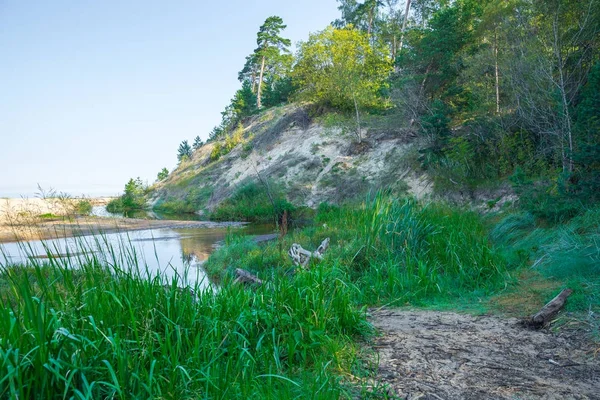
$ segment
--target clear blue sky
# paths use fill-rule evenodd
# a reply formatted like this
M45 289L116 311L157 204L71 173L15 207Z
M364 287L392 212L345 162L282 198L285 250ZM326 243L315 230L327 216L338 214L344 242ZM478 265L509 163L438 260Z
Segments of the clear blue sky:
M182 139L192 140L197 134L205 139L212 127L220 122L220 113L238 88L237 73L242 67L246 56L256 48L256 31L268 16L280 15L288 26L283 35L294 43L307 38L309 33L323 29L338 16L336 0L279 1L275 0L252 1L234 0L227 1L71 0L34 1L0 0L0 196L30 195L35 192L37 183L76 195L83 193L93 195L119 192L129 178L139 176L151 182L162 167L173 168L176 164L176 150Z

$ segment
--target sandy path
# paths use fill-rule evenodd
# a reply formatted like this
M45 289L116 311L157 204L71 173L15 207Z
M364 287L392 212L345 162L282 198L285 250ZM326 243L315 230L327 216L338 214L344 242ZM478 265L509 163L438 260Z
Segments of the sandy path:
M377 338L375 345L379 356L379 378L396 395L409 400L420 399L426 400L477 399L600 399L600 357L596 357L595 350L591 344L573 336L567 337L523 328L515 318L504 319L492 316L475 316L446 312L391 310L375 311L371 321L384 334Z

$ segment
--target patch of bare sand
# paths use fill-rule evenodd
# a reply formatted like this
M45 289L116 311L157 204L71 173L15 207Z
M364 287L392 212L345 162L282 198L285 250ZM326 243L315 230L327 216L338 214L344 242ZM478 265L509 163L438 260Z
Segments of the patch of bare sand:
M38 216L44 214L52 214L61 216L71 214L79 201L86 200L90 202L92 206L101 205L105 205L113 198L107 197L101 198L91 198L87 199L79 198L66 198L62 199L58 198L0 198L0 224L6 223L26 217L31 216Z
M600 399L600 363L593 346L579 335L558 335L540 331L533 331L523 328L517 318L502 318L491 316L474 316L449 312L388 310L375 311L372 316L372 322L383 334L376 339L375 347L379 356L379 366L378 377L381 382L389 385L390 391L396 395L409 400L495 399Z

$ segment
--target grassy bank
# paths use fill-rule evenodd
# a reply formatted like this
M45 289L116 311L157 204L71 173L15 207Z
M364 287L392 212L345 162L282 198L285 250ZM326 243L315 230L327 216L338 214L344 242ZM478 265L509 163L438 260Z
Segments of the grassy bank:
M509 262L525 266L519 270L519 280L502 295L493 300L498 306L510 312L516 310L523 312L533 311L537 304L550 300L561 287L571 287L574 291L565 307L566 311L583 314L600 340L600 320L593 316L600 311L600 208L596 207L580 211L580 214L566 223L550 225L536 220L530 213L522 212L509 215L494 223L490 236L497 245L502 247Z
M476 213L454 209L440 204L420 205L411 200L390 201L385 195L378 195L358 207L339 207L323 205L319 208L314 226L295 231L280 242L260 246L245 238L231 238L227 245L213 254L206 265L207 272L216 278L226 276L226 271L238 267L250 270L265 278L278 271L294 271L293 265L286 253L292 243L299 243L307 249L315 249L325 237L330 237L332 245L321 265L343 276L345 281L356 286L354 301L359 304L402 304L425 305L434 302L454 301L458 297L485 296L501 288L510 277L509 266L500 252L489 243L482 220Z
M357 352L353 339L370 332L364 312L352 302L354 288L322 268L288 277L274 276L268 285L249 291L225 281L219 291L194 294L177 288L177 280L165 287L159 279L140 278L117 267L113 273L91 261L78 270L56 265L3 268L0 278L0 397L5 398L262 398L336 398L351 396L340 377L351 372L357 363Z
M197 288L180 289L178 279L166 284L158 277L148 278L129 271L139 268L135 256L102 265L97 256L88 253L82 267L75 270L70 262L3 267L0 273L0 397L17 398L300 398L323 399L385 397L384 391L367 387L369 371L358 343L374 333L366 319L366 306L376 305L445 307L479 309L514 305L522 311L529 305L540 306L564 284L576 289L568 304L567 311L598 311L598 227L600 220L598 210L591 210L563 226L542 227L525 213L486 222L478 213L433 203L424 205L409 199L393 200L381 193L356 206L320 206L313 225L293 231L280 241L258 244L246 237L228 236L226 244L212 254L204 268L220 286L218 291L199 292ZM295 268L286 253L293 242L313 251L326 236L332 240L324 259L305 270ZM232 282L233 269L241 267L257 274L266 284L248 289ZM540 293L536 298L525 297L526 291L535 289ZM489 223L495 226L489 235Z
M257 183L251 182L239 187L232 196L219 204L210 214L210 219L217 221L237 221L260 222L274 222L281 218L282 214L287 211L290 215L296 211L295 207L285 199L285 197L280 189L272 183L269 185L267 190Z

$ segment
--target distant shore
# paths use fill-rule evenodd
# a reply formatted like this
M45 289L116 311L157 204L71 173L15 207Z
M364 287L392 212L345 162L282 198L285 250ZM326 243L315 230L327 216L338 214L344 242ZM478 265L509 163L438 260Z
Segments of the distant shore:
M213 228L233 226L243 226L243 223L229 222L221 223L206 221L188 221L154 220L81 216L68 213L68 204L54 199L0 199L0 243L30 240L43 240L101 233L150 229L185 228ZM111 198L88 199L93 206L106 205Z

